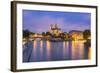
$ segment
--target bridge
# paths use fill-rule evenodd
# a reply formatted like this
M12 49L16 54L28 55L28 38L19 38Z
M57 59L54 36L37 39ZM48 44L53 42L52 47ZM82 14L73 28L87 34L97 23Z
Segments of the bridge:
M34 34L36 35L32 35L30 38L31 40L40 39L50 39L50 36L45 36L38 34Z

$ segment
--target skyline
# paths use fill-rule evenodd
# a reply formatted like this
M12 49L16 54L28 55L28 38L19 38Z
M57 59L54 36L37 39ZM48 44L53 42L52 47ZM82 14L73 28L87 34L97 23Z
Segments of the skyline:
M69 32L71 30L76 30L83 31L87 29L90 29L91 21L91 14L89 13L72 12L60 12L56 11L58 12L54 11L45 11L31 10L23 10L23 28L24 30L28 30L32 32L39 33L41 33L49 30L50 28L50 24L58 24L58 27L62 29L62 31L67 32Z

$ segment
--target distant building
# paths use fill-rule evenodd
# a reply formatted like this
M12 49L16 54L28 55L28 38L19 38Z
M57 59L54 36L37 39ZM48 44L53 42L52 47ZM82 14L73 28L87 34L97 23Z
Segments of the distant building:
M51 26L49 31L52 35L57 36L58 36L62 33L61 28L59 28L57 24L53 25L54 24L49 25Z
M68 38L69 34L67 33L63 33L65 34L65 38L68 39L69 37Z
M59 28L57 24L51 24L50 26L50 30L47 31L42 33L43 34L33 33L35 34L30 34L30 36L28 37L36 39L34 38L44 38L48 39L53 38L58 38L56 39L60 38L58 39L70 40L68 39L75 40L83 40L84 39L83 35L83 31L73 30L72 29L69 33L65 32L62 31L61 28ZM90 39L91 39L91 35L90 37L87 38Z
M69 35L71 39L78 40L83 39L83 32L81 31L75 30L73 30L69 32Z

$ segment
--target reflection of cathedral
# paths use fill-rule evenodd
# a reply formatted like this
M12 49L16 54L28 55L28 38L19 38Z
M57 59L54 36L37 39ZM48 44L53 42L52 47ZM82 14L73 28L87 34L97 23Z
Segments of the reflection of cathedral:
M60 28L59 28L57 24L54 25L52 24L49 26L51 26L49 31L52 35L57 36L59 36L62 32Z

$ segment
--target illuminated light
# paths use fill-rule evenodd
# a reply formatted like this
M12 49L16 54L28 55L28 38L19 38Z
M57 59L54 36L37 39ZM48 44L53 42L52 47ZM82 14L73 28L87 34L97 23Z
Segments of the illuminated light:
M88 39L91 39L91 36L89 36Z
M88 54L88 59L91 59L91 47L89 47Z

